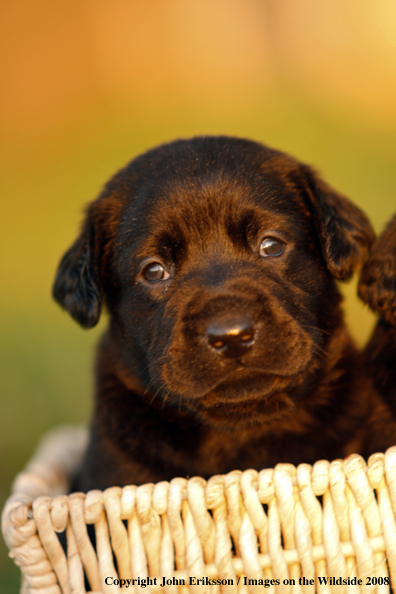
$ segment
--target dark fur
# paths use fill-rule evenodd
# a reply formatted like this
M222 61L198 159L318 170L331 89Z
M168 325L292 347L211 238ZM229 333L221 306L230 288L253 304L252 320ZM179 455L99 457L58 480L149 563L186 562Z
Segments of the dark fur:
M380 318L366 349L366 353L369 371L373 378L377 389L389 405L396 420L396 216L394 216L377 241L368 260L363 268L359 284L359 295L375 312L380 314Z
M198 475L206 477L236 469L271 467L279 462L299 463L338 457L362 448L362 425L372 409L371 391L361 360L345 329L335 279L346 280L365 259L374 237L371 225L360 210L321 181L310 168L281 153L251 141L222 137L202 137L161 146L134 160L111 179L98 199L89 206L81 235L61 262L54 286L54 296L82 326L91 327L98 321L103 300L110 314L110 325L100 344L97 362L96 401L89 448L78 481L78 489L87 489L169 479L175 476ZM242 357L226 357L207 343L208 327L240 316L249 319L254 329L254 344ZM142 266L149 257L164 264L172 278L151 285L142 277ZM264 259L259 253L259 245L265 236L279 236L286 243L283 255Z

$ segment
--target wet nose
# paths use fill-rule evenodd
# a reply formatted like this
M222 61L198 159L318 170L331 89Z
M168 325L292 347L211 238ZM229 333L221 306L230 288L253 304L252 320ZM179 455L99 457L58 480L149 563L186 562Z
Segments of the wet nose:
M254 328L251 320L246 317L240 317L218 322L211 322L207 328L207 338L208 342L218 353L231 358L239 358L245 354L251 349L254 342Z

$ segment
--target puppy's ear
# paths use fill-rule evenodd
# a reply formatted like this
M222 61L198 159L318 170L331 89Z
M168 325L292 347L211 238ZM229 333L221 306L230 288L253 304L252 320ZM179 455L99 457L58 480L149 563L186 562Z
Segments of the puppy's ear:
M359 284L358 292L360 297L375 311L381 314L384 319L393 324L396 324L396 217L395 215L380 236L372 251L371 255L363 268Z
M102 303L102 289L97 266L95 261L94 231L89 215L77 240L65 254L60 262L53 287L53 297L82 327L89 328L95 326L99 320Z
M339 194L324 182L308 167L303 167L306 182L308 190L308 204L320 242L324 258L328 268L332 275L339 280L348 280L354 272L366 259L370 248L375 238L373 229L369 221L363 212L351 202Z

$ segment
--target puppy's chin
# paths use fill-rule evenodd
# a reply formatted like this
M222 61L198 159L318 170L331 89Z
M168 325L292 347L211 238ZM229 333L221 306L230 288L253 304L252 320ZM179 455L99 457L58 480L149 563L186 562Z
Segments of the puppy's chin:
M243 395L242 397L231 399L219 398L213 393L211 393L197 403L197 412L208 424L225 429L237 430L272 424L276 420L290 416L296 408L296 404L288 395L283 392L273 393L267 396L262 395L255 397Z

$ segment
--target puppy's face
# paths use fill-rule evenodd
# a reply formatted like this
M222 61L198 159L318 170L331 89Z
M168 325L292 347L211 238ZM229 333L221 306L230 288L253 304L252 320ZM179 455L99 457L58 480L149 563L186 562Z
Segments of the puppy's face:
M360 211L315 178L310 170L283 155L252 142L226 138L204 138L178 142L156 149L131 163L111 181L100 198L91 206L83 233L62 261L55 285L55 296L82 324L90 326L97 321L103 294L110 310L112 330L128 367L137 375L142 386L171 404L195 410L213 423L234 422L248 415L264 422L294 409L326 362L326 350L332 333L340 325L339 298L333 277L347 279L366 252L372 239L371 227Z
M116 241L117 249L115 257L117 282L120 291L110 307L126 345L131 344L131 352L142 351L147 361L149 382L154 393L159 389L177 402L180 398L201 409L215 408L216 417L227 408L227 414L243 401L260 399L260 408L268 417L292 403L280 393L304 380L308 367L313 373L327 339L321 296L329 291L334 295L313 234L305 206L264 170L255 183L231 178L230 172L215 172L204 179L200 176L187 181L177 178L161 186L150 207L138 216L140 204L133 200L125 209ZM121 239L133 220L139 221L127 242Z

